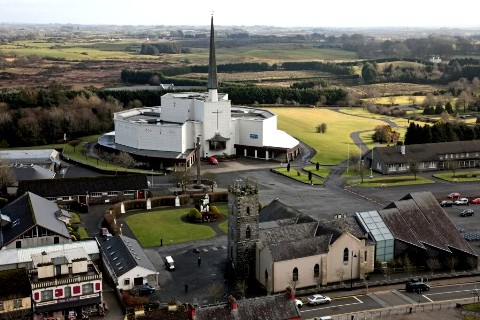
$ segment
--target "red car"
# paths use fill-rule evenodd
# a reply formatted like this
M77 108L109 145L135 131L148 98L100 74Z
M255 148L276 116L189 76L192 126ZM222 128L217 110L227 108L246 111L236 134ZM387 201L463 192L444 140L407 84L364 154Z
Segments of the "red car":
M476 198L470 201L470 202L474 204L480 204L480 198Z
M213 165L217 165L218 164L218 160L214 157L212 156L208 158L208 162Z

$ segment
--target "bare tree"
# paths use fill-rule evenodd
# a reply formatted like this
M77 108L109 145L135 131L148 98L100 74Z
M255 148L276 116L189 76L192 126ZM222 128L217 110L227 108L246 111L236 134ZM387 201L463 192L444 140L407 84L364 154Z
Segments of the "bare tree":
M364 178L369 174L370 170L368 166L364 161L362 158L361 161L360 159L354 167L353 167L356 173L360 176L361 182L362 183L364 183Z
M439 269L440 269L441 265L438 259L434 258L431 258L426 261L428 267L432 273L433 274L435 274L435 271Z
M235 289L238 294L239 295L241 299L245 299L245 296L248 286L245 280L240 280L235 283Z
M411 95L408 99L408 102L409 100L411 106L417 105L416 104L417 100L416 97L412 96Z
M405 256L402 260L403 265L405 273L406 273L407 277L410 277L413 273L415 267L414 266L410 259L409 260L408 256Z
M293 291L295 291L298 284L298 278L294 278L294 277L293 273L291 273L287 275L289 277L289 281L288 282Z
M0 191L10 185L16 180L15 175L12 167L6 160L0 159Z
M344 282L344 280L346 273L345 269L342 267L340 267L335 270L336 275L338 278L341 284L345 283Z
M174 182L176 182L178 186L182 188L182 192L185 193L187 186L192 180L193 176L192 175L191 168L187 167L182 168L184 169L177 170L175 171L171 174Z
M118 155L114 156L114 162L120 166L125 168L126 172L128 168L128 167L133 166L131 165L135 164L135 161L131 155L126 152L121 151Z
M456 175L456 172L459 168L459 164L457 160L450 160L452 161L448 161L448 165L451 172L452 171L453 176L455 179Z
M458 258L454 256L451 256L446 259L446 263L452 273L455 272L455 268L458 263Z
M223 286L217 283L211 283L208 287L208 292L214 299L217 304L219 301L223 296Z
M416 181L417 178L417 174L419 173L419 167L418 163L414 162L412 163L410 163L409 166L410 171L414 176Z
M212 193L214 191L214 187L217 185L216 182L218 178L217 174L213 172L209 171L207 171L202 174L202 178L203 180L207 180L211 181L211 189Z

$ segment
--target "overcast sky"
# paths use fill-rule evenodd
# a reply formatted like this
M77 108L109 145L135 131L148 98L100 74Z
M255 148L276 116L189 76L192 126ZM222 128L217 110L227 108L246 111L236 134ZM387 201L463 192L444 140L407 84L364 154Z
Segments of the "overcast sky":
M192 25L201 26L208 25L211 12L214 11L214 25L235 26L263 25L285 27L386 27L408 26L417 27L480 27L479 11L480 0L458 0L450 2L435 0L404 0L400 1L384 0L303 0L292 1L270 0L240 0L234 1L220 0L68 0L0 0L0 23L57 23L135 25Z

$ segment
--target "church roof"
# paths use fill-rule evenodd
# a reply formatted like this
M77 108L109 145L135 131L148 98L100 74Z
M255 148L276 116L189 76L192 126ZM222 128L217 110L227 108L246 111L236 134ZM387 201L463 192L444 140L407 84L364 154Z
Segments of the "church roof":
M207 141L218 142L225 142L229 140L230 140L230 138L226 138L222 136L221 135L220 133L216 133L213 138L209 139L207 139Z
M316 233L318 222L312 222L310 223L304 223L291 225L287 225L282 227L260 230L260 240L270 243L278 243L291 242L315 236L315 231Z
M274 199L271 203L267 205L260 211L259 218L259 222L262 223L272 221L284 220L289 219L295 219L295 223L315 222L316 220L305 214L283 203L277 199Z
M305 257L312 256L328 252L329 245L332 237L332 235L322 235L324 236L312 237L295 241L290 241L273 244L270 245L269 248L273 261L282 261L295 259Z

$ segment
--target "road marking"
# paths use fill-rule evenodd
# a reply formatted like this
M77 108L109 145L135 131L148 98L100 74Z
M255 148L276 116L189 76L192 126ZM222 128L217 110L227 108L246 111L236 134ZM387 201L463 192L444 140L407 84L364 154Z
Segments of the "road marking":
M454 293L467 292L471 292L474 290L470 289L466 289L468 290L462 290L452 291L436 293L433 293L425 294L429 296L438 295Z
M205 252L208 252L208 249L201 249Z
M348 298L352 298L358 301L358 302L351 303L338 305L331 306L330 304L324 304L324 307L317 308L313 308L308 310L304 310L300 312L306 312L319 310L332 308L335 307L335 308L340 307L355 305L361 304L365 303L359 299L355 296L352 297L348 297ZM342 298L340 299L344 299L346 298Z
M226 249L228 247L225 246L221 246L222 249Z
M430 302L433 302L433 300L429 298L425 295L421 295Z

